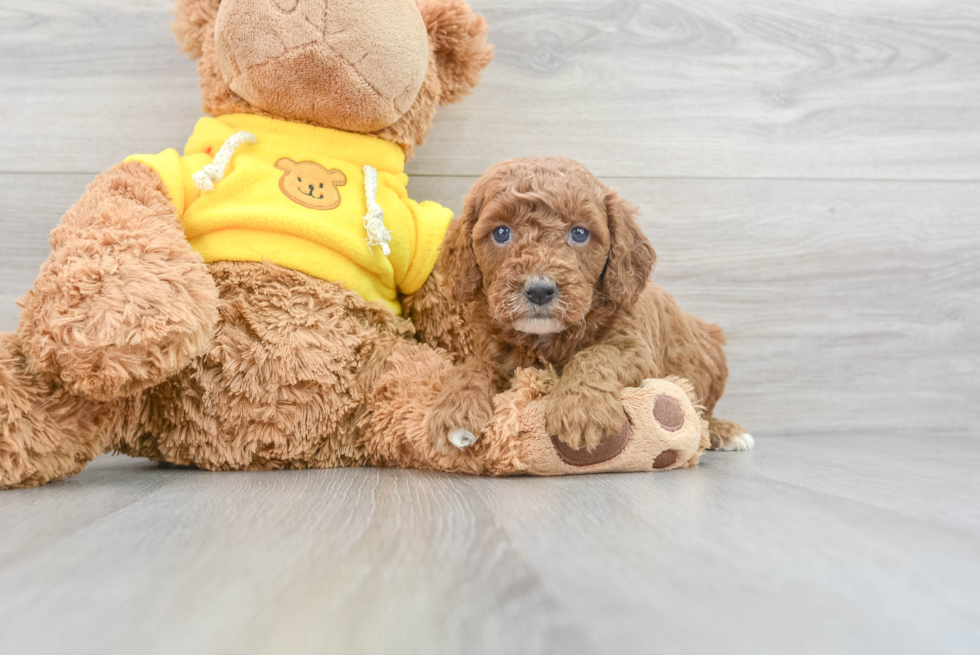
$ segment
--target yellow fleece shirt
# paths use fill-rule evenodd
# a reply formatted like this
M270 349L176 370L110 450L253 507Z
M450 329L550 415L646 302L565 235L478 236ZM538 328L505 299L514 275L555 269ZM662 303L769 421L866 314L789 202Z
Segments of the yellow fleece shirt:
M397 314L402 313L397 293L411 294L421 287L433 269L453 212L433 202L418 203L407 196L404 152L398 146L380 138L253 115L239 114L200 118L182 156L172 148L156 155L136 155L127 159L145 163L160 175L177 210L190 245L207 261L268 261L324 280L341 283L370 301L381 301ZM211 177L202 183L200 171L211 164ZM232 136L226 149L231 159L217 157ZM222 176L213 174L226 161ZM242 143L241 132L251 141ZM376 193L372 182L376 170Z

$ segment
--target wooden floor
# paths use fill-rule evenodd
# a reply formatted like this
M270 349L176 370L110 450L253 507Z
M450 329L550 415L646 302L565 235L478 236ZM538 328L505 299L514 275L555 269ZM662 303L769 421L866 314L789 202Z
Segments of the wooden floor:
M472 0L490 23L497 58L472 98L439 113L429 141L409 164L411 196L460 208L460 197L489 164L518 155L562 154L580 160L642 209L642 223L660 255L655 278L689 310L725 327L732 375L718 413L747 425L759 439L756 452L711 455L693 471L553 480L481 480L412 472L361 470L221 475L155 468L143 461L102 458L78 478L37 490L0 493L0 654L176 652L693 652L980 653L980 96L980 4L963 0L530 0ZM199 114L195 66L180 55L167 29L172 0L0 0L0 332L16 329L16 299L29 288L48 250L47 234L96 173L132 153L182 146Z
M661 474L626 474L564 479L475 479L420 472L361 469L257 473L212 473L190 470L163 470L143 461L105 456L74 480L0 496L0 653L393 653L976 653L980 638L980 474L980 440L970 437L892 438L866 437L760 438L756 452L707 454L699 468Z

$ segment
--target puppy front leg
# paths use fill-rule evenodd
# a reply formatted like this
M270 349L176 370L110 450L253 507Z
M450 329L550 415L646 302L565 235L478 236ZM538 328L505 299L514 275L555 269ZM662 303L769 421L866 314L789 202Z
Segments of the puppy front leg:
M493 399L500 386L500 377L492 365L478 358L473 358L452 369L430 413L426 425L429 436L434 446L444 453L452 447L463 449L475 443L493 416Z
M565 368L554 390L547 400L545 408L546 425L549 433L575 449L593 449L605 438L620 431L627 419L621 400L621 393L624 387L638 385L642 378L631 361L630 355L611 345L598 345L583 350L573 356Z

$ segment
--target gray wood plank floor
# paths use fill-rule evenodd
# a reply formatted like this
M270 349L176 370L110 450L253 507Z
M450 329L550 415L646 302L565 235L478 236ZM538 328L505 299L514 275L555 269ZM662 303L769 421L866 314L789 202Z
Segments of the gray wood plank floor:
M980 5L962 0L689 0L471 0L488 19L497 57L474 96L439 113L429 141L409 164L412 195L459 209L461 196L488 165L513 156L559 154L576 158L641 208L643 225L660 255L655 278L690 311L721 324L728 334L731 378L718 413L747 425L760 440L754 453L709 455L695 471L550 480L483 480L414 472L358 470L231 474L159 469L144 461L103 457L79 477L40 489L0 493L0 653L496 652L974 653L980 651L980 253ZM182 146L199 114L195 65L179 55L167 28L173 0L0 0L0 331L17 327L15 299L29 288L48 250L47 234L96 173L130 154Z
M975 653L980 640L980 507L980 440L971 437L895 438L865 437L761 438L756 451L742 454L709 453L699 468L663 474L630 474L560 479L475 479L409 471L354 469L250 474L163 470L139 460L103 457L74 480L0 496L4 530L0 549L0 652L9 653L468 653Z

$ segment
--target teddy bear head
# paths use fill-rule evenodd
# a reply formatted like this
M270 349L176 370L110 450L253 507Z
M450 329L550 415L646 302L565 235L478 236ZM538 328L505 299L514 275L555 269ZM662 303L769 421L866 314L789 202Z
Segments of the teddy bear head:
M253 113L382 137L401 145L409 153L424 140L437 107L457 101L479 83L480 73L492 59L492 47L486 43L487 24L462 0L218 0L177 0L173 30L183 50L199 60L199 72L205 112L212 114Z

